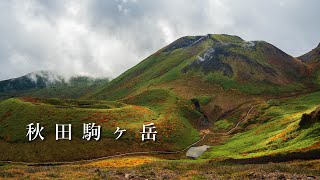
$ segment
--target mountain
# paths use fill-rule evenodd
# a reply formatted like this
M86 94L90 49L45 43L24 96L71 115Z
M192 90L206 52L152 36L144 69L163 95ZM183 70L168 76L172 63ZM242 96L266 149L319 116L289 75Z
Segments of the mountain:
M157 87L161 85L172 86L173 89L177 88L178 82L183 80L188 82L186 85L190 91L188 95L193 96L198 93L191 90L199 86L199 82L203 82L204 85L209 87L213 84L222 86L225 90L234 89L249 94L277 93L294 91L303 88L310 73L308 67L301 61L287 54L276 47L264 41L245 41L239 37L227 35L208 35L204 36L191 36L183 37L179 39L155 53L134 67L130 69L114 80L103 89L92 96L97 98L112 99L122 98L136 93L152 87Z
M49 71L41 71L37 72L33 72L21 77L0 81L0 99L6 99L11 97L20 96L50 97L71 98L77 98L82 96L97 88L98 88L102 85L106 85L109 79L103 79L93 78L85 76L75 76L67 79L62 76Z
M189 36L183 37L177 40L153 54L112 81L106 86L89 95L88 98L112 100L127 98L145 91L149 89L168 89L180 96L189 99L207 99L204 108L208 116L214 119L246 102L255 100L259 97L272 96L283 96L284 94L299 93L309 89L313 82L310 82L310 68L303 62L287 54L273 45L263 41L246 41L237 36L221 34L210 34L203 36Z

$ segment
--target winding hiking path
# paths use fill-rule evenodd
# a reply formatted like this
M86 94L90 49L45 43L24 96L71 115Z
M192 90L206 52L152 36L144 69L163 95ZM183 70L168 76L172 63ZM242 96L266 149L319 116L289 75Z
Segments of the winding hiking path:
M239 121L238 122L235 127L234 127L227 132L227 134L231 134L243 121L247 119L254 107L255 109L255 107L259 105L255 105L251 107L248 112L247 112L245 117ZM266 104L269 104L270 101L274 99L271 99L273 98L269 99L266 101Z
M231 134L243 121L247 119L254 107L258 106L256 105L255 105L251 107L244 118L239 121L238 122L235 127L234 127L227 132L227 134Z

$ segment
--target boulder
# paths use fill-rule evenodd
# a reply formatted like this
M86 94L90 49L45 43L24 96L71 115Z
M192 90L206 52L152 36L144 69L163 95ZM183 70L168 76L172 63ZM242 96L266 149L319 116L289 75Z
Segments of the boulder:
M187 157L191 158L196 159L200 156L209 148L210 148L210 146L204 145L203 146L193 147L189 148L189 149L186 154Z

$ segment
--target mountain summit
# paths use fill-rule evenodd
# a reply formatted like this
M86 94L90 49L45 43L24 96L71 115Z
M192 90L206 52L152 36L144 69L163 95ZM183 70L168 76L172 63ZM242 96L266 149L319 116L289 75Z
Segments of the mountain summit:
M297 58L305 62L313 64L315 63L319 63L320 61L320 44L319 42L318 46L309 52Z

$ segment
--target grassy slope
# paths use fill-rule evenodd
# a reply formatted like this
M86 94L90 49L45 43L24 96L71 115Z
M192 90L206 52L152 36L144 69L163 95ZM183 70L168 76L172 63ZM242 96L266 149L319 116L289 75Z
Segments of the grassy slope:
M165 52L159 51L153 55L149 57L134 67L130 69L112 81L110 83L106 88L100 90L91 96L96 98L111 99L117 99L125 97L130 94L134 94L142 91L148 89L149 86L156 84L168 82L173 80L178 79L182 76L181 69L183 67L194 59L191 58L196 56L194 55L190 56L182 49L178 49L171 52ZM203 47L198 49L204 49ZM201 50L195 50L196 52Z
M302 97L292 98L278 102L274 102L270 101L270 105L266 105L258 108L260 113L252 119L251 118L249 123L254 123L258 124L249 130L235 135L223 145L217 146L213 146L211 151L204 154L203 158L245 158L284 153L300 151L305 151L316 148L319 148L320 140L319 136L320 132L320 124L317 123L308 128L301 129L299 126L300 118L303 113L309 113L316 109L320 103L320 92L316 92Z
M92 101L67 100L63 101L58 99L36 99L32 98L16 99L10 99L0 103L0 139L1 137L0 148L2 153L0 160L28 161L67 161L93 158L115 154L119 152L129 152L155 150L176 150L184 148L199 138L198 132L192 127L187 118L193 117L197 119L198 115L192 108L190 102L185 101L165 90L155 90L145 93L140 97L128 99L126 104L119 102ZM82 140L82 123L95 122L102 126L102 138L99 142ZM38 122L46 128L41 135L46 136L44 141L37 140L33 142L27 142L26 133L26 125L32 122ZM73 128L73 137L72 141L63 140L55 141L55 123L71 123ZM141 138L142 125L150 122L154 122L157 128L158 133L156 142L147 141L142 143ZM114 133L117 127L125 128L127 131L120 140L116 141ZM155 101L155 96L159 96L159 101Z

